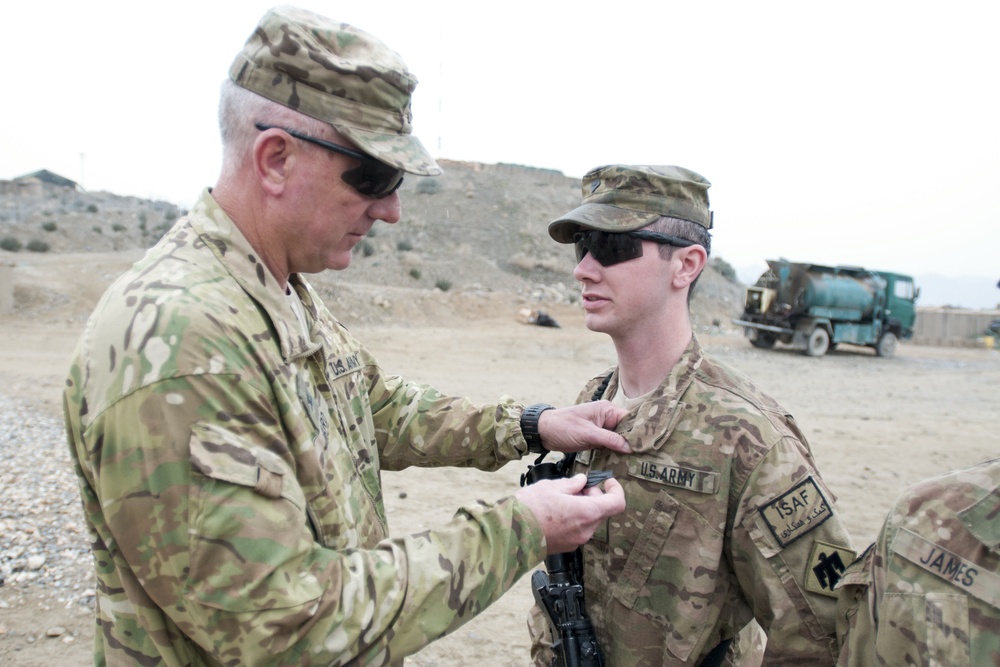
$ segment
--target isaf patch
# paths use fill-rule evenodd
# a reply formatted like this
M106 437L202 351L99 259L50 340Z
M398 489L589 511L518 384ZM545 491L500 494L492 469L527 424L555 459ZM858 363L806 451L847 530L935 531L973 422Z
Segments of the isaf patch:
M810 476L781 496L762 506L759 511L766 524L781 547L786 547L820 525L832 515L832 508L812 476Z
M848 566L853 562L856 556L856 552L848 548L821 541L816 540L810 553L805 580L805 588L811 592L833 597L839 595L833 590Z

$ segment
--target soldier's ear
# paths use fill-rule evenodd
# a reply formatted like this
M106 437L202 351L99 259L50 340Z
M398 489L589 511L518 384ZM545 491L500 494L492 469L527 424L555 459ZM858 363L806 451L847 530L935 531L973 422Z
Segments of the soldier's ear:
M289 141L289 137L282 132L273 129L262 132L257 138L253 147L253 161L254 173L261 185L270 195L277 196L283 192L293 166L300 156L299 147L296 142Z
M687 247L673 249L672 260L678 265L672 277L672 286L679 290L690 286L704 269L707 264L707 253L702 245L695 245Z

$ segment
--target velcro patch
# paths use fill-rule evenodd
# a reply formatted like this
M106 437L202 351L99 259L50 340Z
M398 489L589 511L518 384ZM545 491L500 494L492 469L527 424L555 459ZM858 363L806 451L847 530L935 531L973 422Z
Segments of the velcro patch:
M900 528L895 536L892 545L893 552L929 572L994 607L1000 608L1000 575L985 569L976 562L958 555L906 529Z
M685 489L699 493L713 494L717 491L719 472L708 472L680 466L669 465L665 462L632 457L629 461L629 475L644 480L668 486Z
M832 509L812 476L810 476L781 496L762 506L759 511L766 524L781 547L786 547L821 524L832 515Z
M857 553L848 548L816 540L811 551L805 578L805 587L808 591L836 598L838 594L833 589L840 580L848 565L852 563Z

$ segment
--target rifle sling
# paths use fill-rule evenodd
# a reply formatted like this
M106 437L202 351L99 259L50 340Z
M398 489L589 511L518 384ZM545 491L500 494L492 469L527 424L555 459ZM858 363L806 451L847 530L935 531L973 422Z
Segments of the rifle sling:
M722 641L713 648L700 663L698 667L720 667L723 663L729 647L733 640L733 637Z

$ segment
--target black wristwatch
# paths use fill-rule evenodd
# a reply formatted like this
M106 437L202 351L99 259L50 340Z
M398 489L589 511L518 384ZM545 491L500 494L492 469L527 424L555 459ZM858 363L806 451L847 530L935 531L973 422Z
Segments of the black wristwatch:
M540 414L547 410L556 409L552 405L541 403L537 403L525 407L520 418L520 427L524 438L526 442L529 453L541 454L548 451L541 442L541 438L538 431L538 423Z

